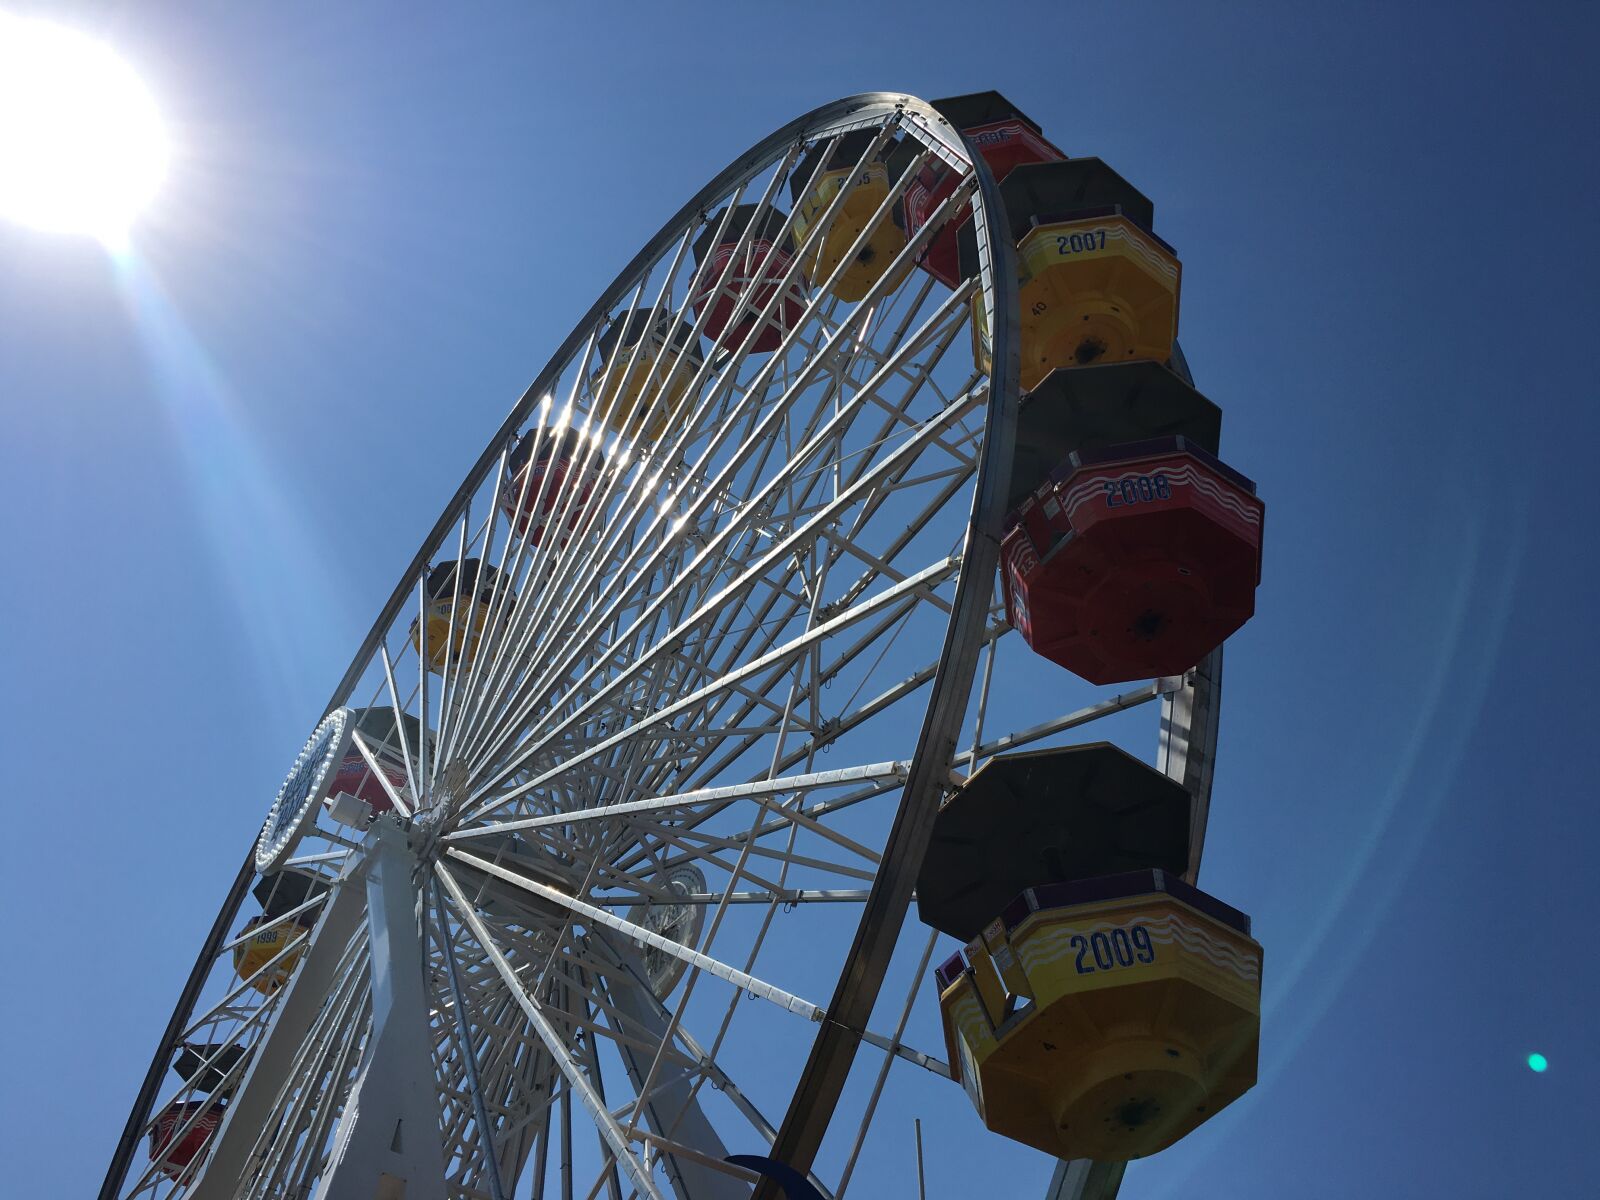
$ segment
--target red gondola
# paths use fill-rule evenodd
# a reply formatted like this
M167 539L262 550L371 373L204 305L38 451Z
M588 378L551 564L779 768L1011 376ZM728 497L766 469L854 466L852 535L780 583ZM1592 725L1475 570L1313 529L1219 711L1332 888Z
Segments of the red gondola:
M1003 583L1009 619L1036 652L1097 684L1181 674L1251 617L1260 570L1264 506L1251 482L1182 436L1073 454L1019 508L1002 544Z
M403 714L407 739L404 750L395 724L393 708L386 706L355 710L356 728L372 750L389 784L398 792L409 784L404 761L404 751L417 756L421 735L420 722L410 714ZM349 793L366 802L375 814L389 811L393 806L390 795L358 750L353 748L340 764L328 794Z
M977 147L998 182L1005 179L1013 169L1024 164L1064 160L1065 154L1043 137L1041 128L998 92L990 91L933 101L933 106ZM940 204L955 190L959 176L940 160L931 160L906 184L898 216L908 238L916 234ZM962 278L959 242L970 220L970 208L963 208L932 238L918 264L948 287L955 288ZM890 177L898 177L921 146L910 140L902 143L890 160Z
M703 332L710 340L720 339L738 307L744 311L728 338L736 347L755 329L761 312L772 301L794 258L788 239L776 241L785 221L782 214L769 209L720 289L716 286L759 206L742 204L734 208L723 228L724 209L711 216L694 244L697 272L692 288L692 304L697 317L710 308ZM805 308L806 277L802 269L756 334L751 348L758 353L777 349L785 333L797 325Z
M552 523L560 524L556 544L561 547L583 526L600 480L602 459L599 448L587 435L572 428L536 427L519 436L511 451L506 480L502 488L500 507L519 533L525 535L533 545L539 546Z
M182 1179L222 1122L226 1104L220 1099L207 1098L172 1103L159 1114L150 1133L150 1157L162 1174L173 1180ZM196 1119L180 1137L179 1132L192 1116Z

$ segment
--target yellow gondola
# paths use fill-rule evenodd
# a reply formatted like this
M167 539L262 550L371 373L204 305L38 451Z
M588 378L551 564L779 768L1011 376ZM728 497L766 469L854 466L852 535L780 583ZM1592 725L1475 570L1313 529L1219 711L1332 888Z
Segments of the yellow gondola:
M274 919L264 914L248 921L240 933L251 935L233 948L234 971L252 987L263 994L271 994L284 985L304 954L303 941L309 930L292 919L269 924ZM274 959L278 959L271 967L263 971Z
M258 991L268 995L283 986L305 953L303 942L315 921L318 909L306 906L308 901L326 893L326 885L305 875L290 871L281 871L261 877L251 891L264 910L241 929L241 936L251 935L233 948L233 961L236 973ZM268 970L261 970L277 959Z
M459 589L456 578L456 561L437 564L430 571L424 584L427 597L425 651L422 618L414 619L410 628L410 643L419 654L424 656L431 671L442 675L448 663L467 668L475 657L499 585L500 571L476 558L463 559ZM502 617L511 612L516 600L515 593L507 587L501 589L500 610Z
M1250 936L1247 916L1158 869L1030 890L939 971L940 1007L953 1068L989 1129L1059 1157L1119 1161L1150 1155L1172 1144L1253 1086L1257 1073L1261 948Z
M659 316L652 329L648 312L635 312L624 320L615 322L596 340L601 365L590 378L594 416L623 437L655 443L679 414L680 403L704 358L693 335L691 326L668 315Z
M864 129L841 137L832 156L823 164L824 144L812 147L789 179L794 206L793 239L801 245L814 222L825 212L841 190L849 189L815 253L806 255L805 273L819 284L827 280L876 215L880 218L853 261L843 270L832 291L839 300L853 302L862 299L887 270L908 240L884 205L889 195L891 178L887 164L880 157L854 169L876 135Z
M1184 883L1178 876L1189 863L1191 800L1181 784L1106 742L997 756L985 764L939 812L916 885L920 918L968 947L939 967L935 975L951 1066L989 1130L1061 1157L1119 1161L1147 1155L1171 1144L1248 1089L1255 1080L1261 956L1245 915Z
M1055 368L1141 360L1168 361L1177 335L1181 266L1172 248L1152 232L1153 205L1097 157L1020 166L1000 186L1018 251L1022 390L1032 390ZM981 368L988 367L988 332L980 297L974 296L974 352Z

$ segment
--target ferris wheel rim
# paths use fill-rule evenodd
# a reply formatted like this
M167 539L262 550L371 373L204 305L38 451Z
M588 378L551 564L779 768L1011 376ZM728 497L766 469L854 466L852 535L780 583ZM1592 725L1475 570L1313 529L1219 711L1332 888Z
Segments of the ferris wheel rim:
M893 874L880 870L874 877L841 978L772 1149L773 1157L802 1173L809 1170L848 1073L910 905L916 871L927 846L971 690L998 563L999 542L1014 449L1020 368L1019 322L1015 251L998 186L984 158L963 140L968 162L979 184L972 206L983 292L990 309L991 365L982 451L973 485L973 500L951 614L907 778L882 853ZM771 1196L777 1186L769 1180L758 1185L757 1196Z
M906 94L878 92L843 98L803 114L755 144L699 190L628 263L576 324L517 402L448 503L374 623L329 702L324 715L338 709L411 594L410 581L426 568L429 558L448 533L458 513L493 468L498 453L529 416L539 397L582 343L585 333L625 296L637 274L669 244L675 232L703 213L707 202L723 192L755 163L774 154L806 132L853 119L864 123L901 114L918 119L921 132L935 141L927 147L958 168L973 170L974 158L961 138L932 106ZM101 1193L103 1197L114 1195L151 1104L185 1014L192 1009L198 987L243 899L258 864L249 852L180 998L167 1032L161 1040ZM992 318L991 325L1004 338L1008 322ZM1010 253L1010 245L1001 238L1000 253ZM1001 275L1003 286L1010 286L1010 272Z
M426 567L439 546L447 545L450 529L464 503L482 486L504 446L517 434L541 396L600 318L625 297L640 269L670 243L673 232L684 227L697 213L704 218L703 199L726 190L727 185L766 151L781 150L784 144L807 129L852 116L865 120L892 111L908 112L927 121L926 132L935 133L949 150L951 138L959 141L959 135L940 133L944 121L929 105L894 93L869 93L821 106L761 141L727 167L664 225L659 233L636 255L578 323L516 404L444 511L374 625L328 707L330 711L347 702L364 663L371 663L372 654L412 596L411 583ZM976 176L982 198L973 204L979 224L998 215L1000 235L996 240L984 224L991 259L985 261L990 301L1001 311L990 316L989 327L993 332L994 366L990 376L982 464L972 485L974 500L963 553L974 544L993 555L1001 512L996 508L1005 492L1004 479L996 480L994 463L1010 464L1009 445L1002 445L1015 423L1003 414L997 420L995 407L1008 405L1014 418L1016 399L1016 353L1012 334L1016 326L1015 274L1009 261L1014 249L1005 233L1004 208L998 204L994 183L979 155L961 149L960 154ZM949 731L962 720L960 710L940 721L934 717L939 682L949 680L952 642L969 660L956 674L966 675L966 685L958 690L964 699L970 691L981 639L969 633L964 637L957 636L957 612L952 612L938 661L935 684L924 707L915 762L946 765L955 757L955 734ZM954 606L969 624L975 621L980 635L995 564L991 560L988 570L970 569L981 565L963 557L957 587L975 581L963 590L979 594ZM254 868L248 857L210 940L219 944L242 899ZM859 1039L866 1021L855 1024L834 1019L837 997L826 1008L829 1017L818 1040L835 1028L843 1037ZM171 1028L158 1049L151 1073L159 1078L171 1045ZM924 743L942 738L949 743L942 754L925 753ZM134 1128L142 1108L149 1108L149 1098L143 1098L130 1120L130 1129ZM902 813L909 807L910 785L899 803ZM936 779L918 785L934 792L942 784ZM213 957L203 948L197 972ZM858 927L857 941L869 918L865 909ZM800 1106L802 1096L798 1087L789 1112ZM988 517L988 531L980 530L981 516ZM1203 784L1209 792L1209 766ZM180 999L180 1012L173 1017L177 1023L185 1003ZM845 988L845 974L840 975L840 991ZM773 1143L774 1154L780 1153L780 1142ZM1002 261L997 271L993 259L997 256ZM878 891L878 878L874 878L873 891ZM1167 704L1167 693L1162 693L1163 707ZM1214 745L1214 719L1210 730ZM787 1131L789 1123L786 1115L783 1128ZM942 736L935 725L944 727Z

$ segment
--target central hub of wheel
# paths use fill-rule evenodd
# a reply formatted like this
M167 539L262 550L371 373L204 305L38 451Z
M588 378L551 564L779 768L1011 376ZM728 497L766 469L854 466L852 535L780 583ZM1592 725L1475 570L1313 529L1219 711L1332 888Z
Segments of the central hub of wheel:
M480 836L450 836L462 828L463 815L471 805L471 783L466 765L454 761L442 767L435 782L418 807L412 826L417 856L425 862L440 862L454 873L481 911L506 918L528 913L543 918L565 919L569 911L556 900L519 881L547 887L568 896L576 896L584 886L583 876L570 857L541 837L541 830L494 830L491 824Z

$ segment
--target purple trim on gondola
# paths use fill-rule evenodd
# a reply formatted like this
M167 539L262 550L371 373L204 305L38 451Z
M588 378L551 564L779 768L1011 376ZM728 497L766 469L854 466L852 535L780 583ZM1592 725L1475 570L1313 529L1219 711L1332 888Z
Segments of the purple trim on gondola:
M1025 890L1004 912L1003 917L1008 933L1034 912L1109 900L1163 892L1247 936L1251 934L1251 922L1248 915L1159 868L1042 886Z
M957 980L968 969L962 952L958 951L935 969L935 974L938 987L941 992Z

